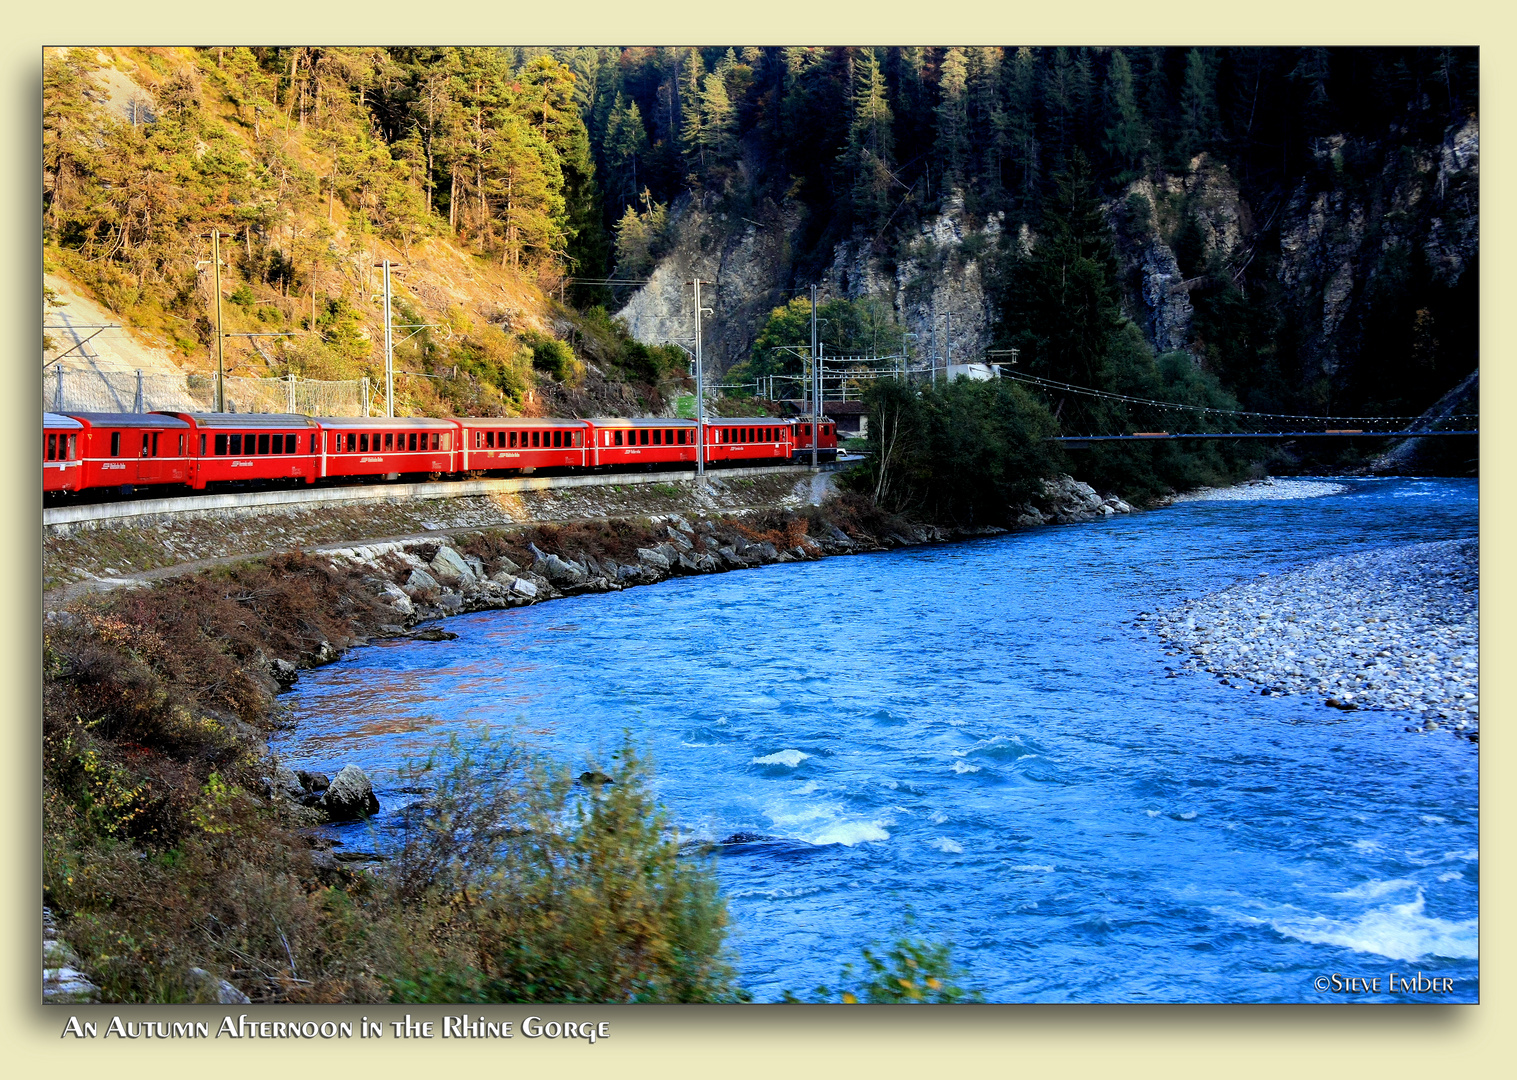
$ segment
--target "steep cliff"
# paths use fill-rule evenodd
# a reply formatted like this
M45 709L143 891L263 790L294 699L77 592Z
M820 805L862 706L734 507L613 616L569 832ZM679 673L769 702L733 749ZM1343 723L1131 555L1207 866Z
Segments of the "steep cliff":
M1193 157L1184 171L1155 172L1130 181L1106 206L1119 261L1124 313L1137 324L1156 353L1185 350L1255 407L1419 413L1478 365L1478 121L1470 117L1448 127L1441 143L1427 143L1393 130L1383 140L1329 136L1315 141L1309 168L1285 184L1249 186L1206 152ZM957 190L892 244L857 234L836 244L818 280L826 297L878 298L892 309L916 358L980 359L995 339L1010 264L1037 243L1037 229L1008 220L1004 211L975 215ZM805 287L797 261L801 212L792 209L765 225L687 205L673 223L674 247L620 313L641 341L693 341L688 279L698 270L707 281L706 354L720 371L744 359L768 311Z

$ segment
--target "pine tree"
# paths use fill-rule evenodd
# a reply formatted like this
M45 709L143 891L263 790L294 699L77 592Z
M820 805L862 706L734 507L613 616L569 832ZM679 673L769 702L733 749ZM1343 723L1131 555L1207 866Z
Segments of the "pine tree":
M966 80L970 138L971 145L980 152L974 156L971 168L977 189L992 207L1000 202L1002 185L1002 165L1006 152L1005 122L1001 106L1001 49L979 47L968 50Z
M892 157L893 145L892 116L888 102L884 78L877 56L873 49L864 49L855 68L852 118L850 124L846 166L852 177L851 190L855 219L877 233L883 227L890 214L894 182Z
M1182 162L1186 164L1209 146L1217 135L1218 111L1210 63L1204 49L1191 49L1187 57L1186 74L1181 98L1179 127L1176 148Z
M702 152L703 167L711 174L722 174L735 155L736 137L736 116L729 98L725 79L719 70L706 76L703 83L700 105L701 125L698 137Z
M945 54L941 67L939 83L939 104L937 110L937 135L936 152L942 171L943 181L940 188L944 193L963 185L970 148L970 137L966 89L967 64L963 49L952 48Z
M1031 48L1018 48L1010 63L1008 76L1005 80L1005 103L1002 122L1010 170L1008 182L1015 195L1015 205L1024 221L1034 217L1040 183L1040 146L1036 113L1038 70L1038 57Z
M680 80L680 150L692 169L699 165L699 171L704 171L705 161L705 142L702 135L703 121L700 84L704 74L704 64L697 49L691 48L687 52Z
M1135 97L1131 66L1121 49L1113 51L1108 72L1105 98L1107 121L1103 146L1115 170L1117 183L1127 183L1141 170L1148 143L1148 135Z

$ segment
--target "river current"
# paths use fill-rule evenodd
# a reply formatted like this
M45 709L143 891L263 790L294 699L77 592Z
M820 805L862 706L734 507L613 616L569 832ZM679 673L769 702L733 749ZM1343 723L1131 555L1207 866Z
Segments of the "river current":
M354 650L336 664L304 674L288 699L296 724L273 747L290 766L333 772L350 761L369 772L385 810L371 823L339 830L352 847L381 846L405 795L395 771L448 739L494 725L579 768L606 764L627 731L654 763L654 791L680 831L717 842L741 833L765 839L721 846L715 865L732 913L730 942L742 985L760 1002L837 980L841 965L906 933L950 943L987 1001L1092 1002L1477 1001L1478 747L1450 734L1407 734L1405 714L1335 711L1311 697L1264 697L1200 674L1168 678L1163 645L1134 626L1136 616L1262 573L1377 547L1478 535L1475 481L1344 480L1341 494L1295 500L1188 503L1090 524L1043 528L970 542L759 568L450 619L454 643L391 642ZM1452 994L1389 993L1389 977L1416 978L1451 978ZM1380 993L1334 993L1331 976L1380 979Z

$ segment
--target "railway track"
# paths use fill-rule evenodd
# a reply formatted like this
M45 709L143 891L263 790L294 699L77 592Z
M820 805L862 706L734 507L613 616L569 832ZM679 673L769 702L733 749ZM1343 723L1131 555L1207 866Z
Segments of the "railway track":
M642 473L607 473L542 476L360 485L189 495L109 502L77 503L43 508L44 528L185 514L296 507L347 506L396 501L417 501L588 487L663 484L692 480L695 474L689 469ZM809 465L780 465L725 469L711 474L725 479L777 474L806 475L813 471ZM847 462L821 463L819 471L834 470Z

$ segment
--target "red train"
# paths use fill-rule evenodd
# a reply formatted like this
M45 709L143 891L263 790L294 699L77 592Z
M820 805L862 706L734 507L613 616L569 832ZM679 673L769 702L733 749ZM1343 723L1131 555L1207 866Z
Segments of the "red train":
M666 467L695 467L699 425L692 420L600 418L581 420L509 418L316 418L291 414L183 413L44 413L43 494L115 491L126 494L138 487L180 485L196 490L243 481L302 483L421 476ZM810 462L813 437L811 420L755 417L708 419L704 432L706 462L713 467ZM836 423L823 417L815 436L819 461L837 458Z

